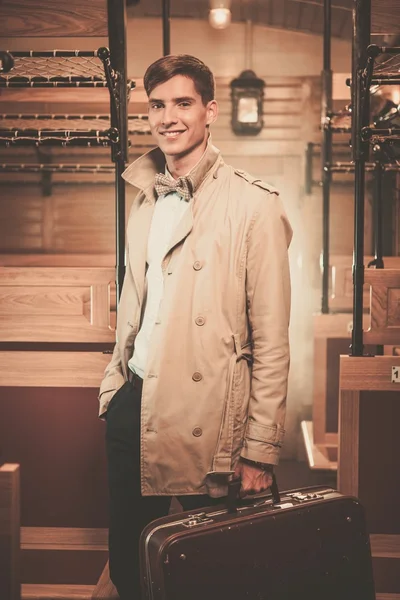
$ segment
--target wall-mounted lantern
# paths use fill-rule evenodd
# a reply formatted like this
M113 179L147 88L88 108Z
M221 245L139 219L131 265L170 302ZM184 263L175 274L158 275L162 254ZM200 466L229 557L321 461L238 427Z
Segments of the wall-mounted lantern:
M239 77L235 79L231 82L232 118L231 122L234 133L241 135L257 135L263 129L263 99L265 83L262 79L258 78L254 72L250 69L242 72Z

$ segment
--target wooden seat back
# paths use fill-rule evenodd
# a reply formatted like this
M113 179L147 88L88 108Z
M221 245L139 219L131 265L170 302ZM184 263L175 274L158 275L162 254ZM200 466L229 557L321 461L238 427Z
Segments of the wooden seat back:
M365 273L365 283L370 286L370 328L364 332L364 344L395 345L400 345L400 269L388 269L368 269Z
M20 578L20 568L19 564L20 554L20 476L18 464L3 464L0 468L0 598L6 600L20 600L21 591Z

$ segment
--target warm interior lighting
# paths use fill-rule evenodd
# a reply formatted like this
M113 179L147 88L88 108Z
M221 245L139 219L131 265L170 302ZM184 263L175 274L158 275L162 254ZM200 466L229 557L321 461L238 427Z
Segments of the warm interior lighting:
M221 8L215 8L210 10L209 15L209 22L212 27L216 29L225 29L230 25L231 21L231 12L229 8L219 7Z

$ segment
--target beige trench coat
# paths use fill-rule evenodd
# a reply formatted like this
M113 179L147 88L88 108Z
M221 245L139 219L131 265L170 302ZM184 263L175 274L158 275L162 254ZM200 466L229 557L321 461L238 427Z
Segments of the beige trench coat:
M209 143L207 151L191 175L195 191L190 206L177 226L162 264L164 276L164 294L157 321L152 335L142 394L141 431L141 487L143 495L209 494L216 497L226 494L227 474L231 474L240 455L251 460L276 464L284 436L284 423L289 361L288 329L290 308L290 281L287 250L292 232L277 192L270 186L225 164L218 150ZM111 398L127 379L127 367L139 327L146 293L145 272L148 234L155 205L154 179L156 172L164 172L165 160L160 150L156 149L143 156L125 170L124 179L141 190L134 202L127 226L127 263L117 322L117 342L100 388L100 416L105 413Z

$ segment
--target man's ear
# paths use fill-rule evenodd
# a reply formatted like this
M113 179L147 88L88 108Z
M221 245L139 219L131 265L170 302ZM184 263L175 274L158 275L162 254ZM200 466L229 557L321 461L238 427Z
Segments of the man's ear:
M216 101L217 100L211 100L207 105L207 124L208 126L215 122L217 118L218 114L218 105Z

